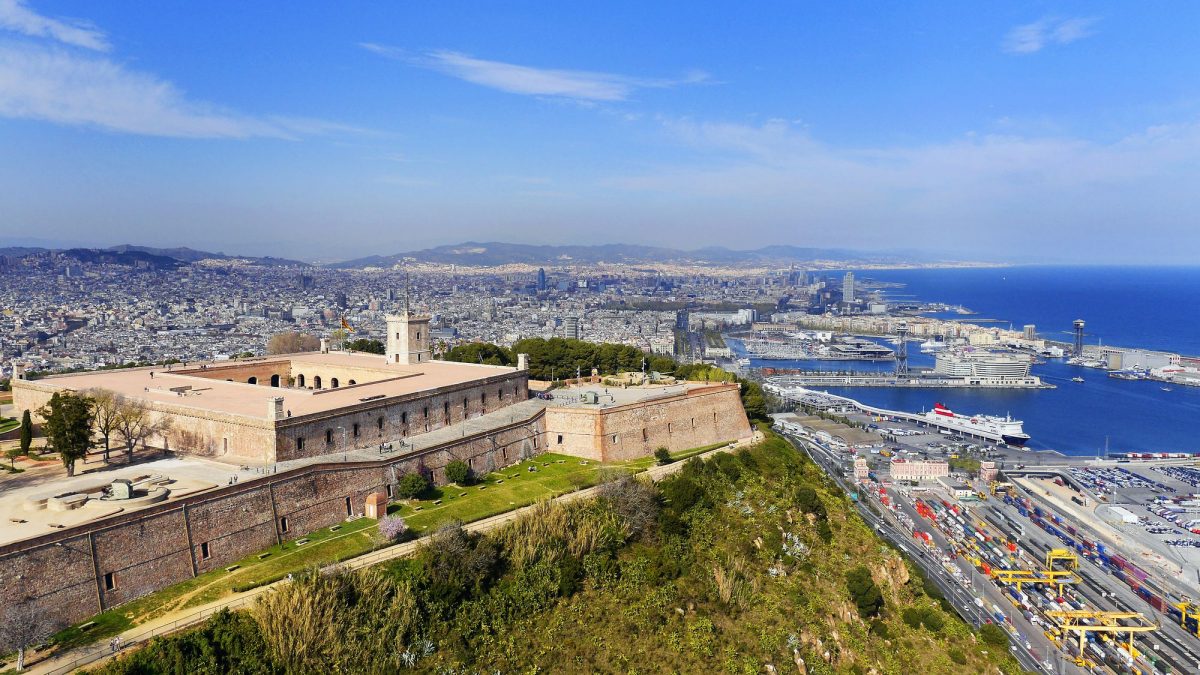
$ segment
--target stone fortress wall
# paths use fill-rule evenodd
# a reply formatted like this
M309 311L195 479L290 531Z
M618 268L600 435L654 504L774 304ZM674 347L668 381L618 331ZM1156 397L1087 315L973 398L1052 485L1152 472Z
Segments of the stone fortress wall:
M658 447L665 447L672 452L748 437L753 433L740 400L740 387L736 384L713 384L654 399L606 407L553 407L546 410L546 449L550 451L606 462L628 460L651 455Z
M483 473L543 452L544 414L539 410L530 417L414 453L368 462L331 462L313 464L246 483L218 488L0 547L0 610L25 602L64 626L164 587L229 564L264 548L340 522L352 513L361 514L366 495L378 492L390 495L395 482L406 473L419 471L444 484L444 467L457 458Z

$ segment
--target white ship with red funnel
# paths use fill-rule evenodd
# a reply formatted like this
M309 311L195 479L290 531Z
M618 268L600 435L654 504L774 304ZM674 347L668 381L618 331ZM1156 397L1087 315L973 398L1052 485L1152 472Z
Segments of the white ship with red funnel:
M1013 419L1009 416L1003 417L983 415L962 415L954 412L941 403L936 403L933 410L923 414L923 419L932 426L960 432L966 435L982 438L1015 446L1023 446L1031 437L1024 433L1022 421Z

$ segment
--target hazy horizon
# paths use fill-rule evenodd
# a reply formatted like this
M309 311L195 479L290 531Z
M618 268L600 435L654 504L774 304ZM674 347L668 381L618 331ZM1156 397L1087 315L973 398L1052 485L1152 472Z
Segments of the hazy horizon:
M717 11L680 3L607 7L347 4L334 6L160 6L0 0L0 241L43 241L82 246L146 245L331 262L472 241L586 245L619 242L690 249L713 245L746 250L772 244L863 250L918 249L954 259L1085 263L1196 263L1200 137L1200 58L1190 48L1200 6L1157 9L1112 2L880 8L862 13L843 6L774 4Z

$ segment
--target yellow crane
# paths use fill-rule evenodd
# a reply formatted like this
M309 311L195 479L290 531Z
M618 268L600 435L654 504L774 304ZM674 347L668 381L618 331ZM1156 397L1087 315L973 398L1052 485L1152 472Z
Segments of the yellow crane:
M1188 632L1194 635L1200 636L1200 606L1192 602L1185 596L1182 602L1176 603L1172 603L1174 607L1180 610L1180 615L1179 624Z
M1035 583L1053 585L1061 596L1064 584L1075 584L1081 581L1077 573L1079 563L1077 555L1066 549L1060 548L1047 551L1044 570L1025 570L1021 569L1007 570L996 569L991 571L991 576L1003 583L1016 585L1019 591L1024 584Z
M1138 612L1103 611L1093 610L1051 610L1046 612L1046 616L1057 622L1056 630L1060 633L1074 632L1078 634L1079 653L1082 658L1084 651L1086 634L1090 632L1119 634L1129 633L1127 648L1131 656L1136 655L1133 645L1134 634L1156 631L1160 627Z

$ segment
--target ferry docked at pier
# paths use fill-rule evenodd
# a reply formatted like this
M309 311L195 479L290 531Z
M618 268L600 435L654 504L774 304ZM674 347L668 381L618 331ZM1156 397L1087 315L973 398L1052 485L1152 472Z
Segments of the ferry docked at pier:
M1019 420L1014 420L1009 416L1003 417L984 415L962 415L955 413L941 403L936 403L933 410L923 414L923 419L931 425L954 431L958 431L971 436L978 437L1019 447L1024 445L1030 438L1023 430L1023 423Z

